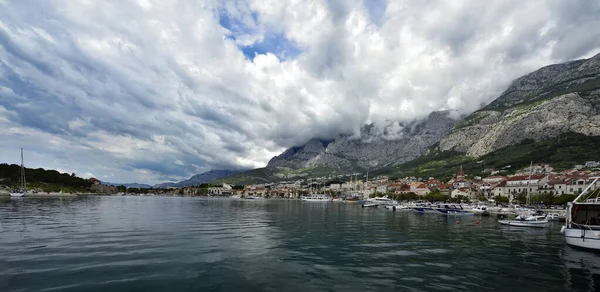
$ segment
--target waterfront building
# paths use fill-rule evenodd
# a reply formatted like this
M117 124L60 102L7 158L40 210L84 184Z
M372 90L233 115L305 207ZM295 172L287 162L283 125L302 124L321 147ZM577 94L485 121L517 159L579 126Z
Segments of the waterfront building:
M224 196L229 196L233 195L233 189L230 185L223 183L222 187L209 187L208 189L208 193L209 195Z

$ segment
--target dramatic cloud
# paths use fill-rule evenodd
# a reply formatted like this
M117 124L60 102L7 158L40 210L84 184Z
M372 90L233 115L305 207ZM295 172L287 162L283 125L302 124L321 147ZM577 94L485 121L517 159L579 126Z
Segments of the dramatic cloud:
M386 138L393 139L402 122L419 119L436 110L451 109L468 113L491 101L515 78L545 65L590 56L600 51L600 1L422 1L348 0L294 1L264 0L232 1L120 0L108 1L0 0L0 161L17 163L19 147L25 147L29 166L54 168L111 181L156 182L184 177L213 168L250 168L264 166L269 158L288 147L301 144L314 137L330 138L340 133L355 133L364 123L388 121Z

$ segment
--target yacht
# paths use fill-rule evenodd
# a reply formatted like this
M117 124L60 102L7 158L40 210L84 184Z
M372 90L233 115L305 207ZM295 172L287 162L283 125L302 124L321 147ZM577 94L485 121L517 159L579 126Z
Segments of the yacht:
M389 205L395 205L399 203L386 197L376 197L374 198L370 198L364 201L362 205L362 207L376 207L380 205L388 206Z
M565 237L566 243L571 246L600 251L600 202L598 199L598 192L593 192L595 198L584 198L585 194L590 190L592 186L595 186L600 177L595 177L592 183L581 192L568 206L565 223L561 230Z
M330 202L333 200L332 197L329 196L324 194L312 194L308 196L302 196L301 199L302 201L313 202Z
M433 207L433 210L440 214L449 215L473 215L475 214L471 211L462 207L461 205L457 204L440 204L438 205Z
M26 186L25 171L23 159L23 148L21 148L21 165L20 184L20 188L16 190L11 191L10 194L11 197L23 197L27 195Z

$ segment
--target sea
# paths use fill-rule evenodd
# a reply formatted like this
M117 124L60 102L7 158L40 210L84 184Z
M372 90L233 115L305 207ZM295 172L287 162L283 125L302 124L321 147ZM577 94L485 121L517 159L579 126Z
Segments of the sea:
M330 202L305 202L294 200L119 196L64 198L0 198L0 291L309 291L600 291L600 255L567 247L560 232L561 223L553 223L547 228L533 229L502 226L492 217L441 215L391 211L381 208L361 208L358 204Z

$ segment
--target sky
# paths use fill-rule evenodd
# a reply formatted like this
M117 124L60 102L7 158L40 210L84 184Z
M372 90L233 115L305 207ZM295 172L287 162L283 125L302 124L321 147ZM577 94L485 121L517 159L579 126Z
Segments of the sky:
M444 1L328 0L249 0L245 1L187 0L19 0L0 0L0 163L19 163L19 148L25 148L25 166L48 168L111 182L155 183L180 180L211 169L249 169L265 166L270 158L290 147L302 145L312 138L330 139L340 134L357 134L366 122L381 126L421 119L433 111L450 109L465 115L492 101L516 78L546 65L593 56L600 51L600 0L571 1L553 0Z

